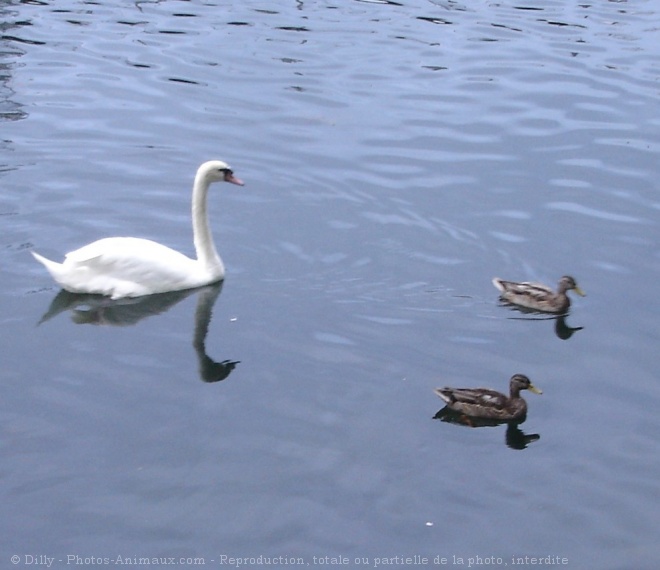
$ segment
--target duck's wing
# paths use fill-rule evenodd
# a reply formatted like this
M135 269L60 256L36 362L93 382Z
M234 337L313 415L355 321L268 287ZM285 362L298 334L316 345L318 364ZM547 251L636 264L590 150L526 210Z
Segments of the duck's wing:
M504 280L496 277L492 281L494 286L503 293L548 297L548 295L554 295L554 291L545 284L532 282L517 282Z
M494 390L483 388L454 388L447 387L436 389L436 394L445 401L448 407L464 411L466 407L498 409L503 409L508 401L507 396Z
M514 282L502 280L497 278L492 281L501 292L500 297L504 302L537 311L555 313L564 311L568 308L570 301L566 295L561 295L556 293L549 287L541 283L527 282Z

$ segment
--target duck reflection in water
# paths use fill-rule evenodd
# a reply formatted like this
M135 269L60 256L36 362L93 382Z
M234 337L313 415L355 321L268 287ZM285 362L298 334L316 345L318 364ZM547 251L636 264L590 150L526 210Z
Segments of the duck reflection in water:
M524 449L528 444L541 438L538 434L525 435L518 426L525 421L527 413L527 405L525 401L520 395L521 390L529 390L534 393L541 394L540 390L532 384L528 377L522 374L514 374L510 380L510 396L493 390L484 388L439 388L434 391L447 405L435 414L434 418L445 422L472 427L483 427L507 424L506 442L509 447L515 449Z
M523 422L519 421L501 422L471 418L462 413L453 411L447 407L444 407L435 414L434 419L438 419L444 422L470 427L494 427L506 424L505 444L511 449L520 450L525 449L528 444L540 439L540 434L527 434L522 431L519 426Z
M148 317L162 314L192 294L198 294L195 315L193 344L198 360L200 378L205 382L217 382L226 379L240 361L226 360L217 363L206 354L205 342L211 320L213 307L222 289L222 282L200 288L113 300L106 296L87 294L76 294L61 290L52 301L50 307L38 323L41 324L63 312L70 311L73 322L77 324L84 324L118 326L131 326Z
M560 340L567 340L571 338L574 333L583 329L585 327L571 327L566 321L567 314L556 316L540 316L537 311L520 307L506 305L510 310L528 315L538 315L536 316L532 316L508 317L512 320L532 321L533 320L545 321L550 320L555 322L554 330L555 334Z

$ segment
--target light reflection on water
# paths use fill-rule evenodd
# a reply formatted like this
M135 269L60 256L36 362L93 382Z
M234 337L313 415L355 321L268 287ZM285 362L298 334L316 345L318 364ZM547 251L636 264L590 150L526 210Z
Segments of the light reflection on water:
M575 568L649 568L658 557L653 490L659 467L653 444L657 326L652 301L659 270L656 185L658 137L655 7L617 2L568 6L558 1L515 6L427 2L292 3L286 6L250 3L218 7L167 2L109 5L70 3L4 5L0 77L2 179L4 364L5 490L5 554L41 551L57 556L81 549L103 556L130 550L142 555L326 555L488 555L560 554ZM126 327L75 325L64 313L36 326L58 291L27 252L34 247L54 258L99 236L141 235L190 252L189 190L196 166L209 158L225 158L248 184L238 192L221 191L210 197L213 228L229 273L202 344L195 335L196 295ZM513 372L526 372L545 392L533 400L522 433L541 436L521 450L506 448L507 427L467 429L432 420L440 404L431 390L438 385L503 387ZM576 301L562 331L556 320L524 319L497 305L492 275L553 283L565 273L575 274L589 296ZM204 355L215 363L241 361L224 383L203 383Z

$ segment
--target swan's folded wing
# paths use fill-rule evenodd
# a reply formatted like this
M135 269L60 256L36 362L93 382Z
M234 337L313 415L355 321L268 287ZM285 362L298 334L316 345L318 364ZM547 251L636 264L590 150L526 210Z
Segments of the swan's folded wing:
M158 265L173 267L180 265L186 265L193 260L180 253L157 242L145 239L128 237L117 237L98 240L79 249L66 254L66 261L75 264L83 264L96 267L103 266L112 266L128 264L145 266Z
M200 285L199 264L195 261L180 253L154 241L136 238L120 237L99 240L67 254L64 264L66 276L60 283L70 291L101 293L115 297L132 296L194 287Z
M126 257L140 251L139 242L151 240L140 240L135 238L123 237L118 237L114 238L106 238L98 240L66 254L65 257L68 262L82 264L98 261L103 257L109 262L114 259Z

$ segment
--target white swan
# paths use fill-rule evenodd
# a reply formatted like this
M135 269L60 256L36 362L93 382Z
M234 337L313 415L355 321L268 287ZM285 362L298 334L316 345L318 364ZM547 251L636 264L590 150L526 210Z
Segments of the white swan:
M215 248L208 221L207 208L207 195L210 184L219 180L243 186L242 181L235 177L231 168L224 162L216 160L206 162L200 166L196 174L192 194L192 215L194 242L197 259L192 259L159 243L145 239L130 237L118 237L101 239L67 254L63 263L54 262L34 252L33 256L45 266L55 281L65 290L75 293L87 293L107 295L115 299L182 290L206 285L220 281L224 276L224 265Z

